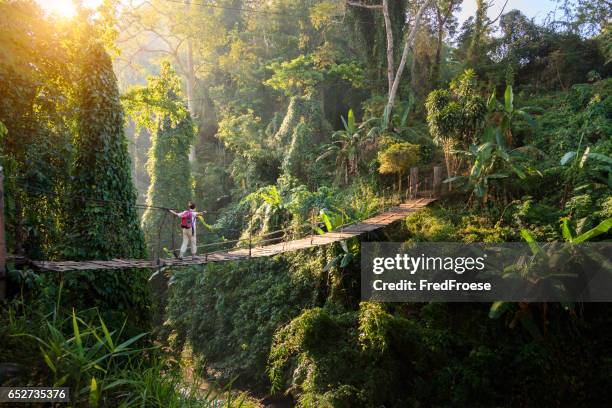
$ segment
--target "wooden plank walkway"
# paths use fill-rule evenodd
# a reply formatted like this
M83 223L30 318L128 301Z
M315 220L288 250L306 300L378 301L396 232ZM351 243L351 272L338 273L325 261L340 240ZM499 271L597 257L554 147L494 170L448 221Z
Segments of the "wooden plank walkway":
M268 245L252 247L250 251L245 248L222 251L199 255L196 259L179 259L171 258L161 259L159 264L155 261L131 259L120 259L88 261L31 261L32 265L42 270L61 272L79 270L116 269L130 269L134 268L147 269L153 269L165 266L178 266L199 265L209 263L271 256L287 252L330 244L361 235L381 228L406 217L409 213L418 211L437 199L435 198L418 198L409 201L371 218L325 234L311 236L295 240Z

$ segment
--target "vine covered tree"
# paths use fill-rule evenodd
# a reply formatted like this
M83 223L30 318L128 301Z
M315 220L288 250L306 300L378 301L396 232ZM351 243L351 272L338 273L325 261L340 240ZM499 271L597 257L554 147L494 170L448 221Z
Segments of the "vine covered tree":
M194 140L194 126L181 92L181 81L169 62L164 60L161 65L159 76L149 76L147 86L134 88L125 95L125 105L139 127L145 127L152 135L147 168L151 182L148 189L146 203L151 207L183 208L186 202L193 198L193 186L189 158L189 153ZM166 214L155 208L147 208L143 216L142 226L148 246L152 251L156 251L159 245L167 246L169 242L158 242L158 232Z
M136 207L136 193L130 173L130 161L124 129L124 116L116 80L110 57L102 44L95 42L86 47L82 59L80 79L76 98L79 112L76 132L73 143L74 155L70 185L67 197L67 241L63 251L65 258L78 260L85 259L142 258L146 252ZM127 318L135 322L137 326L145 327L148 323L149 302L146 272L134 270L120 272L112 271L86 271L65 277L62 299L73 307L85 308L95 306L113 321L122 321Z
M124 117L115 76L112 67L111 59L101 44L95 42L87 48L82 66L81 85L77 96L80 113L78 120L78 131L74 141L75 153L69 204L69 213L70 223L68 239L70 243L66 255L74 259L106 259L119 257L136 258L144 256L144 242L138 221L138 214L135 206L136 194L130 173L130 161L124 129Z

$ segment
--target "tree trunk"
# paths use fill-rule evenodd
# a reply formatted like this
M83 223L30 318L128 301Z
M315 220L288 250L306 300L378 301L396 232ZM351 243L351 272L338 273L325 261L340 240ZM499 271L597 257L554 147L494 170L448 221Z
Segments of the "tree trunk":
M417 56L415 53L414 49L412 49L413 55L413 57L411 61L410 74L410 85L413 91L417 89L418 83L417 76L416 71L417 73Z
M390 0L383 0L383 14L385 23L385 27L387 43L387 66L388 88L388 92L390 93L393 86L394 78L395 65L394 60L394 49L393 30L389 14L388 1Z
M195 94L196 80L193 57L193 40L188 37L187 44L186 84L187 96L187 102L189 113L194 121L196 117L195 104ZM190 149L189 159L190 163L195 161L195 140ZM191 1L189 0L185 0L185 11L189 12Z
M441 195L442 187L442 168L439 166L434 166L433 169L433 180L432 184L433 194L434 197L437 197Z
M387 121L390 116L391 111L394 105L402 74L405 67L408 53L414 42L423 12L428 7L432 0L425 0L419 9L415 17L412 29L407 37L398 69L397 70L389 96L386 108Z
M476 0L477 8L476 12L475 19L474 29L471 42L468 51L468 61L473 68L478 64L479 60L482 38L483 33L485 26L485 21L487 10L487 5L485 0Z
M449 178L453 177L453 173L451 161L452 159L452 155L451 151L452 147L449 143L445 141L443 145L443 149L445 160L446 167L447 171L447 177ZM448 182L448 191L452 191L452 182Z
M402 181L403 173L400 171L398 175L398 191L401 198L402 188Z
M432 75L432 79L436 85L438 84L440 79L441 57L441 51L443 42L444 26L445 22L446 24L445 18L443 21L441 13L438 7L436 7L436 14L438 23L436 49L434 66Z

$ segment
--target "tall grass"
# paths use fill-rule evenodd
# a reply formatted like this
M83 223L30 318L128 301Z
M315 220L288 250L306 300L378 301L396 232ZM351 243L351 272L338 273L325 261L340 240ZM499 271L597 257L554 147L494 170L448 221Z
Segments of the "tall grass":
M202 390L198 384L188 384L182 376L179 368L170 364L168 358L159 347L153 346L148 333L142 333L129 337L125 336L126 322L119 328L108 327L104 320L96 310L89 310L78 313L73 310L67 315L61 312L58 300L52 313L46 316L38 316L39 328L20 326L22 332L15 333L10 337L33 339L38 346L42 376L35 381L58 387L70 387L71 406L106 407L195 407L212 408L245 406L246 397L237 398L229 386L215 394L210 390ZM16 305L19 314L27 314L22 305ZM36 364L36 357L30 356L28 365ZM14 324L13 329L19 328Z

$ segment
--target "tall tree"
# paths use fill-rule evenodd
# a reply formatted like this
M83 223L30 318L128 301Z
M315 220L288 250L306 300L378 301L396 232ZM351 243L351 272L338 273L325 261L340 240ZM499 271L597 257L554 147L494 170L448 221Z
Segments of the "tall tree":
M110 57L101 43L95 42L87 45L82 51L78 90L76 97L78 112L76 132L73 142L74 157L70 184L67 195L66 240L62 258L81 260L85 259L142 258L146 252L136 207L136 193L130 172L131 167L126 138L124 132L124 116L116 80ZM127 319L134 323L133 330L148 327L150 300L147 287L147 272L142 270L121 271L85 271L64 276L62 302L71 307L82 309L98 307L105 319L113 324L119 324Z
M491 20L487 17L487 13L492 4L486 0L476 0L477 7L475 17L472 35L467 55L467 60L468 64L471 68L475 68L482 61L485 38L490 27L497 22L502 15L509 0L506 0L499 14L495 19Z
M387 46L387 68L388 90L388 100L385 111L386 120L390 117L390 113L394 106L401 79L407 60L408 54L414 43L424 11L427 9L433 0L425 0L417 9L412 20L412 25L409 32L407 33L400 61L396 70L395 66L395 62L392 27L389 12L389 5L388 0L383 0L382 4L371 4L358 1L348 1L348 4L352 6L373 9L378 9L382 10L385 22L385 27ZM405 27L408 27L409 19L406 19Z
M74 118L74 85L70 45L74 39L72 27L65 30L57 30L61 23L46 16L35 2L0 2L0 121L6 126L7 132L0 140L0 163L4 168L5 177L7 242L10 252L27 256L32 259L48 258L56 255L58 241L64 236L63 225L59 220L63 217L64 209L63 195L68 181L70 162L71 123Z
M152 0L144 2L129 1L126 5L121 21L121 34L118 41L123 50L123 56L118 59L122 68L131 67L139 56L148 55L160 56L170 59L185 82L187 104L192 118L198 118L204 105L196 96L199 82L198 78L206 75L214 65L210 62L217 59L216 50L225 44L226 39L225 28L222 22L220 9L187 0L178 3L161 0ZM195 150L191 151L191 159L195 160Z
M125 105L139 127L145 127L152 135L152 144L148 156L147 169L151 182L148 189L146 202L150 207L183 208L188 200L193 199L193 191L189 155L194 138L194 125L183 98L180 79L168 61L163 61L159 75L149 77L146 87L135 87L124 96ZM152 252L157 251L158 245L167 246L169 243L167 237L159 243L158 232L167 216L158 208L147 208L143 216L142 224L147 244Z
M78 131L74 141L75 154L69 204L69 246L66 250L69 257L77 259L106 259L116 257L142 257L144 253L144 240L139 226L137 210L135 206L136 194L130 174L130 162L124 130L124 117L119 98L119 93L110 58L101 44L95 42L87 48L84 54L78 96L78 103L80 112L78 120Z
M433 81L438 82L440 79L442 52L444 36L456 25L456 19L452 16L459 8L463 0L436 0L434 4L435 28L436 32L436 43L435 58L431 78Z

